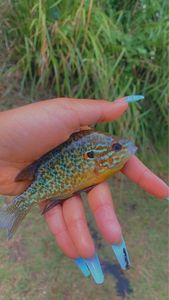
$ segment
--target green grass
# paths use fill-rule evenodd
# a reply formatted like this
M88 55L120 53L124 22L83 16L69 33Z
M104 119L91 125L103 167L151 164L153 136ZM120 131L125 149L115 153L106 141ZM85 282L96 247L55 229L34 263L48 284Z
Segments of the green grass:
M1 69L0 106L1 110L19 106L37 99L64 96L84 98L106 98L111 101L119 96L140 93L145 95L146 100L142 103L130 105L130 110L119 122L101 125L100 128L123 136L132 136L141 148L140 155L145 156L149 166L162 178L167 181L168 164L167 141L167 111L168 89L167 46L167 1L113 1L66 1L16 0L1 3L0 18L1 31L0 58ZM101 300L106 299L121 300L117 294L117 278L107 273L104 286L96 286L91 279L85 279L71 261L62 254L56 245L37 209L35 209L26 219L12 241L6 241L4 232L0 232L1 245L0 250L0 300L22 300L55 299L62 300L96 299ZM111 181L113 198L128 247L133 267L130 271L124 273L133 291L126 299L135 300L166 300L168 296L167 267L168 253L167 240L168 232L167 228L168 214L167 203L157 201L124 178L119 176ZM96 233L96 228L85 200L89 223L95 236L98 253L102 260L115 264L115 258L109 246Z
M2 25L2 40L7 58L2 68L5 76L15 76L22 92L27 88L28 99L34 99L45 93L47 97L52 94L58 97L63 96L83 98L105 98L111 101L117 97L137 93L144 94L146 100L139 104L132 105L130 112L123 117L119 122L102 126L104 130L121 135L132 135L141 146L151 143L159 145L167 139L167 112L168 90L169 86L168 79L169 72L167 66L167 10L169 6L167 0L131 1L75 1L16 0L1 5L3 14Z
M86 279L82 276L72 261L64 256L57 247L42 218L39 214L38 209L34 209L26 218L12 241L5 241L5 234L1 230L0 235L1 244L0 251L0 299L5 300L10 299L14 300L22 299L26 300L31 299L35 300L42 299L69 299L73 300L84 299L99 299L97 300L110 299L118 300L122 299L117 292L117 287L118 279L107 272L105 278L105 282L103 286L96 286L90 278ZM158 201L141 190L136 186L121 175L119 175L110 180L114 202L127 244L132 263L132 268L128 271L123 273L117 269L119 274L129 281L129 287L133 290L126 299L135 300L165 300L168 296L168 272L167 268L168 252L167 241L168 229L167 225L168 219L168 207L166 202ZM96 234L97 230L88 207L86 200L84 199L85 207L87 212L89 224L95 237L95 242L98 253L102 261L107 261L110 263L116 263L111 247L102 240L99 234ZM167 174L164 168L165 161L163 158L160 163L154 164L154 169L165 179Z

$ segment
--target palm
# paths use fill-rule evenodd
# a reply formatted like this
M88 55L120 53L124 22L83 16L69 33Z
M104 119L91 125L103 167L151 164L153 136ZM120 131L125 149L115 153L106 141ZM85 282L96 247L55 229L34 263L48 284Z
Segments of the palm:
M0 192L3 194L14 195L20 193L30 182L15 182L15 178L19 171L23 169L26 166L30 164L43 154L67 139L74 130L79 129L80 125L76 122L77 118L75 118L75 111L69 109L68 105L65 105L63 100L57 103L59 114L62 117L54 116L52 108L53 102L42 102L34 105L32 110L32 106L23 107L18 110L13 110L2 114L1 120L4 121L4 125L3 130L7 132L2 137L2 141L0 144ZM13 128L14 131L8 130L8 128ZM6 119L6 114L8 114L7 122Z
M109 120L113 118L113 113L115 114L114 119L119 117L127 108L127 104L114 105L114 110L110 109L111 103L106 103L103 101L81 100L81 101L73 99L59 99L55 100L39 102L16 109L1 113L0 116L1 124L4 124L0 129L0 193L2 194L15 195L21 193L30 182L14 182L15 178L19 171L34 161L42 155L59 144L63 142L75 131L79 130L81 126L83 126L100 121Z

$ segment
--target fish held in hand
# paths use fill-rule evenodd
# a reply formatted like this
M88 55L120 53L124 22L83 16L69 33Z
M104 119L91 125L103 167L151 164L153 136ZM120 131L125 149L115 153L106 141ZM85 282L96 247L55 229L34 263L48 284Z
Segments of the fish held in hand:
M65 142L44 155L36 161L21 171L15 179L17 181L28 180L32 180L32 182L28 188L21 194L13 199L11 204L1 209L0 210L0 228L6 228L8 231L8 239L12 238L13 235L21 222L34 205L48 198L44 213L59 203L82 191L86 191L95 185L105 180L120 170L131 155L135 153L137 149L133 142L127 139L121 138L91 130L86 130L72 134L70 138Z

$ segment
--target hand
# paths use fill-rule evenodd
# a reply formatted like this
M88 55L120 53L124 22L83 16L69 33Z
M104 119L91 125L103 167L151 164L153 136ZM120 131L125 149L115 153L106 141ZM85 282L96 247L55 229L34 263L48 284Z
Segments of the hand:
M78 131L84 126L90 125L94 123L114 120L118 118L126 111L128 104L124 99L120 99L112 103L107 101L64 99L55 99L32 104L19 108L0 113L0 194L16 195L21 193L31 182L15 182L15 177L23 168L31 163L49 150L64 142L73 132ZM97 257L95 253L95 247L87 225L85 214L80 196L76 196L64 202L62 206L58 205L45 214L45 218L51 231L55 238L58 245L67 256L74 259L76 263L87 277L90 273L89 268L97 283L103 282L103 277L100 265ZM111 244L122 268L126 268L126 261L124 255L123 249L125 249L127 258L129 263L128 253L122 235L120 225L118 221L113 207L111 194L107 183L101 183L91 190L88 194L88 201L99 229L105 240ZM134 156L127 163L122 171L127 176L151 194L161 199L165 199L169 194L168 188L166 184L149 170ZM98 273L96 269L98 266Z

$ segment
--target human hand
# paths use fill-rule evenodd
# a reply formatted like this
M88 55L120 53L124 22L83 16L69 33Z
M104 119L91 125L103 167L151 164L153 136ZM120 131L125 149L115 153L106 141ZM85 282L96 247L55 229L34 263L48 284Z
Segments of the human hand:
M115 120L127 109L128 105L126 101L121 99L113 103L105 101L62 99L39 102L16 109L0 113L0 193L13 195L20 194L31 182L15 182L16 175L26 166L30 164L35 160L48 151L66 140L72 133L81 129L81 127L90 125L94 123ZM103 276L99 262L95 252L94 242L91 237L87 224L84 210L80 196L76 196L64 202L62 206L58 205L45 214L45 219L59 246L68 257L75 259L76 263L87 277L91 272L96 282L99 283L103 281ZM126 268L126 257L129 263L128 255L122 235L120 225L114 212L110 190L107 183L102 183L93 188L88 194L88 200L99 229L106 241L113 245L113 248L122 268ZM126 164L122 172L148 192L161 199L165 198L169 195L168 186L157 177L140 162L134 155ZM123 248L125 250L126 256L124 256Z

